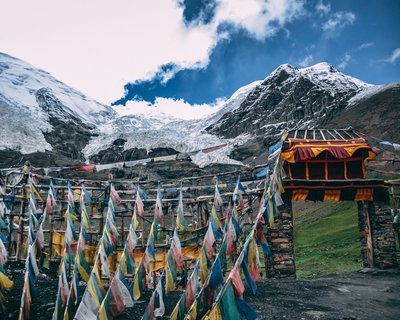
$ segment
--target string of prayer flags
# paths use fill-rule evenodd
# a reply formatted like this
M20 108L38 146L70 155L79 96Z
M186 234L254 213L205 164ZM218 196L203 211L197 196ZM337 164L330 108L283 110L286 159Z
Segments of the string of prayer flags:
M86 259L85 258L82 249L80 245L78 245L77 252L76 261L76 265L79 273L85 282L89 282L88 281L90 277L90 266Z
M75 204L74 194L72 190L72 186L70 182L68 180L67 187L67 199L69 206L72 206L70 207L74 208Z
M240 177L239 175L237 181L233 194L233 201L235 205L239 210L243 210L244 209L244 205L243 194L245 192L245 188L244 187L241 183L240 181Z
M145 272L145 268L143 268L143 258L141 262L139 265L136 270L134 278L133 287L132 285L134 301L135 300L139 300L144 289L143 278L146 271Z
M197 262L194 269L192 274L189 279L188 283L187 283L184 296L185 296L185 306L187 310L190 306L191 306L194 301L199 289L201 286L201 284L198 279L199 269L199 265L198 260Z
M110 266L107 253L105 252L104 245L104 240L100 243L99 252L99 257L101 262L101 266L102 274L106 276L108 278L110 278Z
M67 302L69 294L69 288L67 278L67 268L66 261L63 259L61 262L61 272L59 276L58 289L56 303L53 315L53 319L56 320L60 320L64 318L64 312Z
M165 287L167 295L170 292L174 291L176 288L177 277L173 258L171 250L169 250L167 255L167 259L165 267L165 273L166 283Z
M10 291L13 287L13 281L8 278L2 264L0 264L0 297L2 298L4 290ZM0 300L0 304L4 303L3 302L3 299L1 299Z
M136 198L135 207L139 216L143 218L145 214L143 201L141 195L140 189L141 188L137 187Z
M4 305L4 291L10 291L13 287L13 281L10 280L6 274L6 273L3 267L4 265L7 261L8 255L7 251L1 238L0 239L0 306L3 307Z
M74 318L74 319L79 320L86 320L88 319L93 320L97 319L98 310L99 310L101 302L103 299L103 295L98 283L97 277L93 271L91 274L85 291ZM93 268L97 268L96 264Z
M135 205L133 215L134 225L134 229L137 230L139 226L139 221L137 211L137 209Z
M24 320L30 318L30 308L33 296L35 296L36 292L34 285L36 283L39 272L36 261L36 254L35 252L36 248L34 244L28 246L28 251L27 258L25 264L25 273L23 290L21 298L21 302L19 316L19 320Z
M110 195L111 199L118 205L119 203L120 205L121 199L113 184L111 184L110 189Z
M121 265L119 264L116 272L108 290L103 300L99 309L98 320L107 320L116 317L122 313L128 308L133 306L133 300L128 288L128 285L124 277L121 269Z
M217 213L215 205L213 205L212 208L211 212L211 216L215 225L218 229L221 229L222 227L221 223L217 215Z
M31 184L30 190L29 205L28 209L29 213L29 217L30 225L32 225L35 229L38 225L37 214L37 210L38 204L37 200L33 191L32 185Z
M86 189L86 187L83 183L81 187L80 204L82 208L85 204L90 204L91 202L91 198L89 194Z
M66 304L64 312L64 320L68 320L73 319L76 308L78 305L78 287L79 283L78 272L77 264L75 263L72 276L70 285L68 298Z
M47 214L52 214L53 210L57 203L57 194L56 192L52 181L51 180L49 186L48 195L46 201L46 210Z
M154 293L154 316L156 317L160 317L164 316L165 310L165 304L164 302L166 293L164 289L165 287L165 282L163 273L160 277L156 287L156 289Z
M211 219L209 222L208 229L205 235L204 240L204 245L206 249L208 259L212 259L214 252L213 246L215 242L214 229L213 231Z
M161 219L163 215L162 204L162 199L163 199L160 188L160 184L157 189L157 196L155 206L155 217L157 222L161 222Z
M256 295L257 287L254 278L256 278L255 276L253 279L253 274L255 275L254 267L255 268L257 268L257 265L253 259L256 258L255 255L254 250L254 246L250 246L251 241L251 237L248 237L248 238L243 249L244 251L244 257L241 263L241 265L246 281L250 287L254 295L255 293Z
M220 307L221 311L222 319L239 320L240 320L240 315L235 302L235 297L234 292L232 286L232 285L229 280L228 283L225 287L221 295L220 300L218 303Z
M209 279L209 284L212 290L214 290L218 287L223 284L224 278L223 278L221 261L219 257L217 257L212 267Z
M218 179L217 177L215 186L214 201L214 206L217 212L218 211L221 209L222 209L223 203L223 201L221 195L219 191L218 184Z
M183 207L183 201L182 186L181 186L179 194L179 201L177 211L177 217L176 222L178 229L180 232L184 232L186 229L188 225L188 224L184 216Z
M41 197L39 192L39 188L36 183L35 180L35 178L30 173L29 178L30 190L32 191L38 201L41 202L43 201Z
M91 223L85 204L83 203L81 207L81 221L87 230L88 228L89 230Z
M185 294L183 294L175 307L171 313L170 318L170 320L179 320L184 319L187 308L189 308L192 304L194 302L191 302L187 307L186 305L185 298Z
M237 309L239 312L242 318L249 320L255 320L259 318L257 312L241 298L236 298L235 301Z

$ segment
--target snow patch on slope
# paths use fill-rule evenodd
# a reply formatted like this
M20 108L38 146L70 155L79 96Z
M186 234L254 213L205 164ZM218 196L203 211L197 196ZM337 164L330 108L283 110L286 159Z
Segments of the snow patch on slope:
M116 118L100 127L101 135L92 139L83 151L85 158L87 159L103 150L108 149L113 143L117 139L121 138L127 141L124 146L125 150L136 148L146 149L148 151L157 148L161 148L170 147L181 153L197 151L202 149L227 143L228 146L208 154L200 152L192 157L193 162L199 166L203 167L212 163L236 164L237 165L242 163L229 158L229 154L232 152L234 143L240 143L240 139L231 140L227 139L222 139L203 130L210 124L218 120L226 113L238 108L251 90L261 82L259 80L239 89L213 114L203 119L185 120L181 120L153 109L145 115L141 114L126 115L122 117ZM117 106L120 113L121 106Z
M369 87L361 91L351 98L348 102L348 107L349 107L372 96L376 94L392 88L399 87L400 85L400 84L396 83L394 84L378 85Z

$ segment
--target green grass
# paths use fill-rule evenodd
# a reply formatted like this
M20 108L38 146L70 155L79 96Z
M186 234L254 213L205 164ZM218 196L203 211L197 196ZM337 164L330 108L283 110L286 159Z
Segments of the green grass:
M319 210L309 209L298 212L294 211L295 251L296 272L299 278L321 276L329 274L347 272L362 269L361 250L358 227L357 207L354 202L340 202L326 206L319 206ZM325 210L325 214L321 214L321 210Z

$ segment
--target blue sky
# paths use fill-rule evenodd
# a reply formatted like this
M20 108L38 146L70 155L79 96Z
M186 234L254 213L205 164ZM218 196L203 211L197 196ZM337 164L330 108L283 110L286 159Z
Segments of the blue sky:
M180 70L166 84L162 80L163 71L174 69L173 63L160 67L161 72L153 78L145 81L139 81L126 85L127 94L119 103L134 99L141 99L152 102L157 97L170 97L187 101L192 104L211 103L218 97L229 97L237 88L258 79L263 79L280 64L287 63L300 67L323 61L330 63L344 73L351 75L373 84L380 84L400 81L400 52L395 51L400 45L400 1L335 0L337 1L308 1L304 3L304 11L297 17L283 26L273 36L257 40L244 29L224 26L229 33L229 38L220 41L212 51L207 65L202 68ZM216 6L214 1L187 1L192 4L185 6L184 17L185 21L197 21L201 8L205 8L205 24L209 23Z
M15 56L49 72L57 78L101 102L119 104L144 109L148 106L157 106L165 109L188 110L195 105L203 110L218 105L218 101L227 98L240 87L254 81L263 79L281 64L288 63L298 67L303 67L323 61L330 63L344 73L374 84L400 82L400 1L396 0L175 0L118 1L100 0L36 0L0 0L0 7L5 8L7 13L0 20L0 51Z

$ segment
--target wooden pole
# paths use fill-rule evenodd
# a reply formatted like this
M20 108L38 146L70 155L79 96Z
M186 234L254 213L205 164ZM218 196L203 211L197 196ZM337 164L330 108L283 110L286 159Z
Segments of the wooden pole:
M9 227L8 243L9 241L8 248L8 256L11 257L12 255L12 232L10 232L10 228ZM10 225L13 223L13 218L14 216L12 212L14 211L14 201L10 209L9 221ZM15 188L13 188L13 194L15 197Z
M144 224L144 219L142 218L141 224L142 234L141 239L142 237L142 247L146 246L145 245L145 241L144 237L145 233Z
M175 213L174 208L175 207L171 206L171 224L173 231L175 228Z
M192 228L195 229L195 223L194 216L195 216L194 212L193 205L190 205L190 210L192 214Z
M19 218L20 216L19 223L19 233L17 249L16 256L16 260L19 261L20 259L20 255L22 247L24 240L24 234L23 236L24 228L24 220L23 222L25 207L26 188L26 184L25 182L22 186L21 195L21 202L20 211Z
M49 213L50 228L50 232L49 247L49 260L51 260L53 256L53 239L54 221L54 216L52 211L50 215Z

